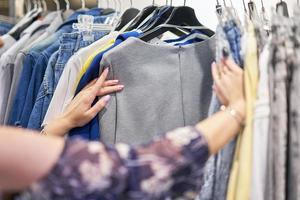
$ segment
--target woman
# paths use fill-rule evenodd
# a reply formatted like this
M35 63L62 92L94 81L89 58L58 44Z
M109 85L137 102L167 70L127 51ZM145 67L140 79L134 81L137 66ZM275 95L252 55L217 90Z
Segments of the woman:
M105 70L98 80L93 81L73 100L64 115L46 126L43 132L47 137L25 130L10 128L0 128L0 191L28 191L23 194L30 199L73 199L164 199L168 198L193 199L199 190L203 168L209 156L216 153L230 141L239 131L243 123L245 114L245 101L243 91L243 72L232 60L225 60L221 63L212 65L212 71L215 83L213 88L220 100L227 108L217 113L193 127L181 128L168 133L164 138L158 139L148 144L133 149L122 143L110 148L99 142L88 142L78 139L65 141L64 138L51 136L64 136L70 129L82 126L89 122L95 115L105 107L109 100L109 96L102 97L95 105L91 107L93 101L98 96L122 90L123 86L116 81L105 81L109 71Z

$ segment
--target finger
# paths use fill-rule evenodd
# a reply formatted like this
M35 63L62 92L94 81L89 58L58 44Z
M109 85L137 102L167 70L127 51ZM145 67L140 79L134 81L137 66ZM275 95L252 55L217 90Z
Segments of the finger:
M98 80L96 82L93 88L93 92L96 94L98 93L99 87L100 89L103 85L107 77L109 70L107 67L100 76Z
M109 81L105 81L103 85L103 87L116 85L120 82L117 80L107 80Z
M96 83L97 79L95 79L92 81L83 88L86 89L87 89L94 85Z
M87 115L90 116L91 116L91 118L95 117L108 103L110 101L111 97L112 96L108 95L103 97L96 103L96 104L87 111Z
M213 78L215 82L219 80L220 78L220 77L217 66L215 62L213 62L212 65L212 72Z
M122 85L118 85L116 86L110 86L102 88L99 90L98 96L101 96L106 95L112 93L118 92L123 90L124 88L124 86Z
M242 72L242 71L241 67L236 64L232 59L226 59L225 58L224 63L228 68L230 70L236 73L238 73Z

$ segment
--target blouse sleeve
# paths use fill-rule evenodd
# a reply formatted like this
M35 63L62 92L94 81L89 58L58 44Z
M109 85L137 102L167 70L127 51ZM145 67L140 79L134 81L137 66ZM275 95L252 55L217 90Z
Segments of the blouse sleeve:
M125 144L118 144L112 147L107 146L99 142L87 142L80 139L70 140L66 142L65 148L57 164L45 178L32 186L27 194L30 194L32 199L61 199L66 198L75 200L80 199L120 199L141 200L164 199L168 198L175 199L195 199L202 183L202 174L204 165L209 156L208 146L203 136L193 127L185 127L167 133L164 138L157 139L147 145L133 148Z

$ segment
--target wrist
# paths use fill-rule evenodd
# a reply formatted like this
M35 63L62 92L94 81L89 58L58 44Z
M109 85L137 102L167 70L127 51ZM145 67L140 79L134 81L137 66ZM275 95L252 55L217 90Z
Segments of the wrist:
M76 127L74 124L73 122L72 124L72 120L71 120L67 117L63 116L57 119L58 123L60 123L62 128L65 132L68 132L72 129Z
M243 122L245 121L246 113L246 103L244 99L240 99L242 100L237 101L234 103L229 105L229 107L233 109L238 112L238 113L240 116Z

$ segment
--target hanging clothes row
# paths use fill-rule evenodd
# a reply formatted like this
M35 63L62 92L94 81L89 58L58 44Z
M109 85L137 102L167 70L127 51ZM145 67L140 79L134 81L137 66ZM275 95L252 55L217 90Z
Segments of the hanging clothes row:
M36 20L23 30L20 35L1 56L1 63L4 70L1 74L4 78L1 99L1 122L5 124L39 130L55 117L59 116L66 108L75 95L79 93L87 84L99 76L107 66L110 70L109 78L118 80L127 87L123 92L114 95L108 108L84 127L75 129L70 132L69 136L79 136L91 140L102 140L109 143L124 142L131 144L138 144L149 141L157 134L166 132L176 127L191 125L202 119L206 118L211 97L211 91L212 79L210 69L210 64L214 58L215 37L213 32L201 24L198 20L193 9L186 6L179 7L150 5L138 13L132 6L121 15L117 12L108 13L103 9L98 8L74 11L66 20L63 16L64 11L57 11L49 13L41 20ZM119 23L111 27L107 26L108 21L115 17L119 18ZM79 22L91 23L87 19L92 19L91 30L85 30L84 23ZM5 43L5 38L13 39L10 33L2 37Z

